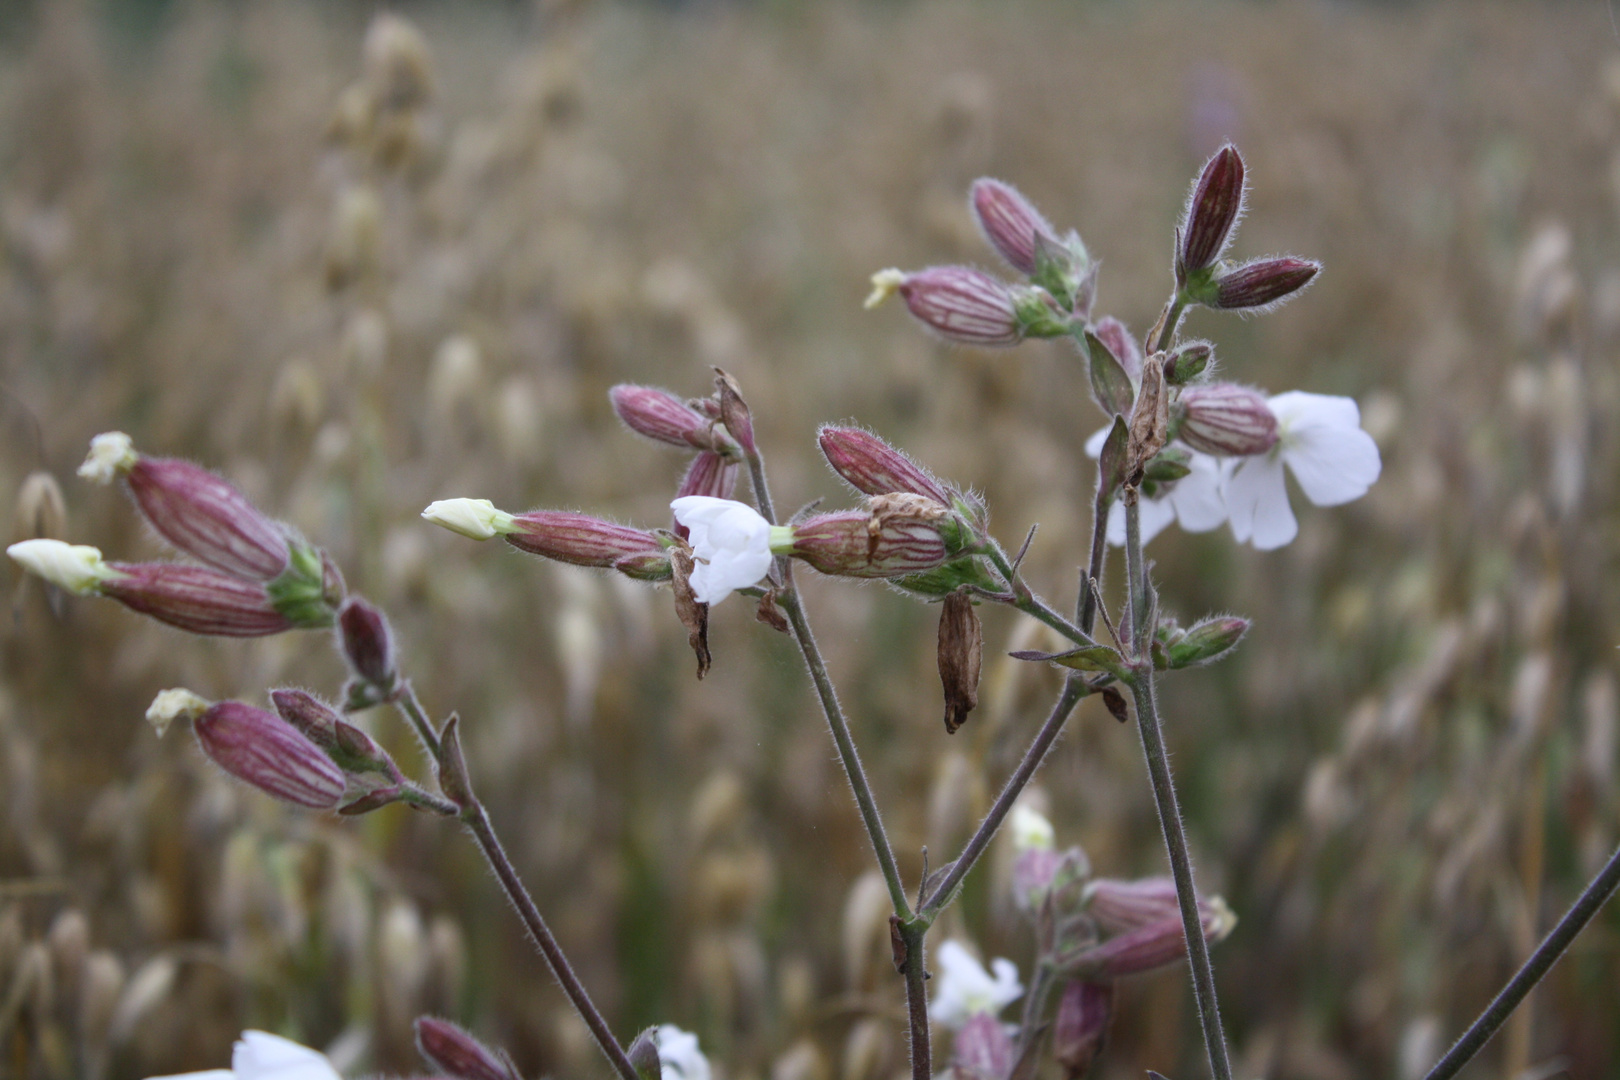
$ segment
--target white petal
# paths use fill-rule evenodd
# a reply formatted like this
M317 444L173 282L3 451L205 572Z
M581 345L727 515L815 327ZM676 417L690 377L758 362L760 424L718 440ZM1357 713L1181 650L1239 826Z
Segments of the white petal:
M718 604L733 590L754 585L769 571L772 560L769 523L749 506L738 502L705 496L686 496L674 500L671 505L677 521L689 530L689 540L696 561L690 580L696 600L712 605Z
M1055 845L1055 831L1049 820L1020 801L1013 809L1007 823L1015 848L1020 852L1034 848L1049 850Z
M1341 396L1316 394L1302 391L1290 391L1268 398L1268 404L1282 427L1300 423L1356 428L1360 428L1359 409L1354 399Z
M1249 457L1238 462L1225 484L1225 498L1234 536L1240 542L1251 542L1258 550L1271 550L1290 542L1297 533L1297 524L1289 506L1281 459L1273 455Z
M147 1080L235 1080L235 1074L229 1069L216 1069L179 1074L174 1074L158 1077L152 1077Z
M119 575L106 566L98 549L88 545L71 545L55 539L39 538L14 543L7 548L7 554L27 571L68 592L78 595L90 595L100 582Z
M1085 453L1093 459L1098 458L1112 428L1112 424L1100 429L1088 438L1084 446Z
M1378 449L1372 437L1358 427L1331 426L1317 423L1296 423L1288 432L1282 448L1282 456L1309 500L1319 506L1335 506L1351 501L1363 495L1380 474L1381 462Z
M98 434L91 441L89 455L76 472L80 477L102 484L109 484L123 471L133 466L137 458L129 435L117 431Z
M468 538L480 541L488 540L511 529L511 516L495 508L491 501L486 499L455 498L432 502L421 514L424 519Z
M674 1025L666 1024L656 1028L655 1040L661 1064L661 1080L711 1080L711 1067L706 1057L701 1051L698 1037Z
M1214 529L1227 520L1227 509L1223 491L1225 469L1219 460L1208 454L1194 452L1188 463L1191 470L1188 475L1177 481L1168 498L1183 529L1190 532L1201 532Z
M250 1030L245 1032L233 1049L232 1067L236 1080L342 1080L324 1055L290 1040L267 1032Z

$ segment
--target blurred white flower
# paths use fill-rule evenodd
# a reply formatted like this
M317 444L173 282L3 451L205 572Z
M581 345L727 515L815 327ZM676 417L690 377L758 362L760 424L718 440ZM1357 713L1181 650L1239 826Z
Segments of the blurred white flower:
M512 516L496 509L489 499L454 498L432 502L420 515L426 520L471 539L482 541L512 531Z
M96 435L91 441L89 455L76 472L80 477L102 484L111 484L120 473L133 465L136 459L131 437L125 433L113 431Z
M171 1077L152 1078L152 1080L341 1080L340 1075L324 1055L285 1038L262 1031L249 1030L234 1044L231 1068L189 1073Z
M7 554L25 570L66 591L78 595L90 595L100 582L119 575L106 565L98 548L86 545L71 545L58 540L40 538L14 543L7 548Z
M1023 803L1015 805L1008 819L1008 824L1015 848L1020 851L1037 848L1050 849L1054 847L1055 833L1049 820Z
M1289 504L1284 476L1285 463L1308 499L1317 506L1334 506L1363 496L1382 471L1376 442L1360 427L1359 411L1354 399L1295 391L1273 396L1268 402L1280 425L1277 446L1267 454L1228 461L1223 491L1233 534L1239 542L1251 542L1259 550L1272 550L1288 543L1297 535L1297 523Z
M761 515L743 503L706 496L683 496L670 503L676 520L689 530L689 540L696 560L690 579L696 600L711 605L719 604L732 591L754 585L769 571L772 560L771 544L772 528Z
M935 1022L954 1029L959 1028L974 1015L984 1013L994 1016L1023 993L1016 966L1004 957L992 960L992 977L959 940L951 939L940 944L935 957L939 970L939 981L928 1012Z
M711 1069L710 1064L700 1048L697 1036L673 1025L666 1024L657 1027L655 1038L661 1066L661 1080L711 1080Z

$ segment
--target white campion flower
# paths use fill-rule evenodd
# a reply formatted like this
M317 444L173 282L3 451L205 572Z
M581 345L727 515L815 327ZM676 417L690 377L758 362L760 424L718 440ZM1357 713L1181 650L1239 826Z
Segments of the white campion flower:
M740 502L695 494L675 499L671 504L676 520L688 529L695 562L689 581L698 602L716 605L734 590L752 586L765 576L771 567L773 527L752 508ZM781 529L787 543L791 544L791 529Z
M1008 820L1008 825L1015 848L1020 852L1032 849L1051 850L1055 845L1055 830L1048 819L1022 802L1014 806Z
M940 974L935 993L929 1007L929 1015L935 1022L957 1030L973 1016L982 1013L996 1016L1009 1004L1020 997L1024 990L1013 962L1004 958L996 958L990 963L994 976L980 964L960 941L951 938L939 946L935 958Z
M70 593L81 596L91 594L101 582L120 575L107 566L99 549L88 545L72 545L58 540L41 538L27 540L12 544L6 549L8 556L30 573Z
M698 1037L674 1025L666 1024L656 1028L655 1039L661 1067L661 1080L711 1080L711 1065L700 1049Z
M91 439L89 455L76 471L80 477L104 485L109 484L134 464L137 458L130 435L115 431L98 434Z
M1203 532L1217 528L1227 520L1227 508L1222 493L1224 470L1221 460L1211 455L1191 449L1180 443L1170 444L1188 452L1188 474L1165 487L1162 493L1152 498L1142 497L1139 502L1139 521L1144 545L1175 520L1188 532ZM1123 501L1116 498L1110 507L1107 534L1107 541L1114 546L1124 546L1126 533ZM1105 428L1091 435L1085 446L1086 453L1094 459L1099 456L1110 429Z
M341 1076L323 1054L280 1036L257 1030L249 1030L234 1044L231 1068L202 1071L154 1078L150 1080L341 1080Z
M433 502L420 514L424 519L468 538L483 541L513 531L513 516L495 508L492 502L486 499L455 498Z
M1279 436L1276 446L1267 454L1228 461L1222 489L1233 535L1240 542L1251 542L1258 550L1272 550L1288 543L1297 535L1298 525L1289 504L1284 475L1285 463L1309 501L1318 506L1337 506L1363 496L1381 472L1381 459L1374 439L1361 429L1358 406L1352 398L1295 391L1272 396L1267 403L1278 420Z

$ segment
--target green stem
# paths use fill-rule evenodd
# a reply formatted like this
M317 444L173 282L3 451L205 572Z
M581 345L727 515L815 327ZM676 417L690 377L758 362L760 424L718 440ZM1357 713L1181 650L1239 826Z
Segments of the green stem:
M915 919L901 924L900 931L906 954L902 967L906 990L912 1080L933 1080L930 1033L926 984L927 980L925 942L928 925L925 920Z
M1194 876L1157 709L1153 667L1140 643L1133 661L1138 666L1131 683L1140 734L1177 895L1203 1035L1213 1077L1217 1080L1231 1080L1231 1069L1220 1018L1212 966L1198 906ZM1125 490L1127 572L1129 576L1130 620L1133 640L1142 642L1146 623L1147 581L1143 571L1137 491L1129 486Z
M1563 917L1481 1015L1426 1076L1424 1080L1448 1080L1459 1072L1486 1044L1528 994L1545 976L1620 885L1620 849L1617 849Z
M1089 635L1094 628L1097 612L1096 593L1089 582L1096 581L1097 589L1101 589L1107 538L1107 520L1111 499L1107 497L1101 486L1107 482L1107 478L1102 476L1099 463L1098 491L1094 500L1093 515L1093 529L1086 581L1081 582L1078 609L1079 629Z
M1013 598L1010 604L1018 610L1035 618L1079 646L1095 644L1088 631L1071 623L1030 589L1018 570L1014 568L1000 544L992 539L985 552L1007 583Z

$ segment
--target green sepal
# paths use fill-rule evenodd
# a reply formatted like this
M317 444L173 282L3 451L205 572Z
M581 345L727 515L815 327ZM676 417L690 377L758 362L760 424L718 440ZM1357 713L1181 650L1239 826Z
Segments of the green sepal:
M1006 586L993 573L981 557L972 556L951 561L929 570L889 580L890 584L908 593L932 599L940 599L963 588L976 588L994 592L1002 591Z
M1016 659L1034 662L1045 661L1076 670L1108 673L1124 682L1131 677L1131 670L1121 655L1113 648L1105 645L1095 644L1060 653L1046 653L1035 650L1014 651L1010 655Z
M334 581L328 562L319 549L300 538L292 537L289 541L289 561L286 569L266 585L266 590L275 610L296 627L314 629L330 627L335 622L336 600L331 594L334 588L342 586Z
M1178 447L1168 447L1157 455L1147 466L1144 475L1144 480L1160 483L1170 483L1189 474L1191 453Z

